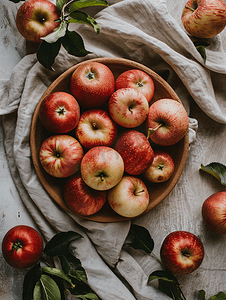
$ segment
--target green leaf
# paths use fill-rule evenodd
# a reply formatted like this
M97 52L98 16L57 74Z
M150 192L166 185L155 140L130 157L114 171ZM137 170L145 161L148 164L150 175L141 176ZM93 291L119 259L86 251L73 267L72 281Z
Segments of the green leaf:
M194 44L197 50L201 55L204 60L204 64L206 61L206 53L205 48L210 45L209 43L202 41L195 41Z
M69 15L72 19L67 20L71 23L83 23L87 25L92 27L97 34L99 34L100 30L100 29L97 23L94 18L90 16L84 12L80 11L75 11L69 14Z
M201 164L201 170L202 170L214 176L222 185L226 186L226 166L222 164L217 162L214 162L204 166L205 165Z
M46 298L46 300L61 300L61 294L58 286L56 283L50 276L43 274L40 279L41 287L42 285L43 292Z
M204 290L200 290L199 293L199 297L200 295L201 300L206 300L205 295L205 291Z
M77 294L79 295L76 295L76 297L81 299L84 300L89 300L87 299L95 300L99 300L99 298L96 294L92 293L88 293L84 295Z
M63 255L68 252L68 249L71 242L81 238L83 237L81 235L77 233L72 231L67 231L69 232L61 232L56 234L46 245L44 249L44 253L45 253L51 257L62 255Z
M74 278L80 281L87 282L87 278L86 273L84 270L78 270L72 269L69 271L69 275Z
M63 7L66 3L68 0L56 0L56 4L57 8L61 11Z
M59 277L65 280L71 284L73 285L72 282L71 278L67 275L64 273L65 272L61 270L56 268L47 267L43 267L42 271L45 273Z
M70 266L69 262L66 258L65 255L61 255L57 257L59 258L61 264L62 270L66 273L64 274L68 274L70 270Z
M48 35L42 38L42 40L46 41L48 43L54 43L59 39L63 37L66 33L68 25L65 21L62 21L60 24L60 26L58 28Z
M31 300L33 297L33 292L36 284L39 280L41 276L42 272L40 266L40 264L36 264L27 272L24 278L23 285L23 300Z
M66 34L62 39L62 44L69 54L80 57L83 57L90 53L91 53L84 48L84 45L82 37L76 32L67 30Z
M159 283L159 290L161 291L173 299L180 300L184 300L184 298L181 292L178 281L177 280L172 273L167 270L164 271L162 270L158 271L155 271L150 274L148 279L148 283L153 280L156 279L158 279Z
M143 250L147 253L152 253L153 247L154 249L154 242L149 233L147 229L143 227L138 225L132 224L128 235L124 244L124 246L134 247L132 248L137 249Z
M163 280L165 281L177 283L175 277L170 273L166 271L155 271L150 274L148 279L148 283L153 280L156 279Z
M178 288L175 284L171 282L167 282L162 280L159 280L159 290L170 297L171 298L175 300L184 300L184 299L181 294Z
M31 299L36 300L43 300L42 289L40 281L38 281L35 286L33 294L33 298Z
M59 257L63 271L68 275L75 279L79 281L87 282L87 276L85 271L81 264L80 260L76 258L76 257L69 252L63 256L59 256Z
M219 292L217 295L210 297L210 300L225 300L226 298L226 294L222 292Z
M54 43L47 43L47 42L43 40L41 43L37 52L37 58L40 63L46 68L50 70L53 70L52 66L55 60L55 59L59 52L61 45L61 39L59 39Z
M79 0L75 2L71 5L71 6L69 10L69 14L70 13L78 9L79 9L92 6L108 6L108 2L104 0Z

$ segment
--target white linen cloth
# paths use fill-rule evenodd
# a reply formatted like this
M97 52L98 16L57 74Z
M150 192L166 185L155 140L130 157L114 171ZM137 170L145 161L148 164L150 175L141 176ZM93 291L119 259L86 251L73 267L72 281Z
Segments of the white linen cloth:
M120 300L171 299L156 289L155 285L147 285L148 274L161 267L151 256L132 250L122 250L122 246L130 228L131 221L104 224L89 221L70 214L59 207L49 196L40 183L32 165L29 141L30 127L33 113L37 103L49 85L63 72L80 61L98 57L122 57L142 63L161 75L169 70L168 83L174 88L190 115L190 103L194 100L204 113L217 122L226 124L226 108L224 103L226 92L225 84L226 64L226 55L222 48L221 34L211 40L211 45L207 50L207 60L204 65L203 59L196 49L191 39L183 29L181 24L169 13L171 9L169 5L171 1L157 0L136 0L108 1L110 6L100 10L94 17L102 30L97 37L93 30L83 24L75 29L82 35L86 49L93 52L84 58L77 58L70 55L62 48L54 63L55 72L48 71L38 63L35 54L25 55L25 45L23 40L16 30L15 21L16 7L22 4L10 4L5 0L0 4L3 11L10 11L7 15L8 25L14 33L19 54L23 57L13 71L8 81L0 81L0 115L4 115L3 122L5 148L11 173L22 200L46 239L49 240L56 232L72 230L82 234L85 238L75 242L77 247L73 251L81 261L87 273L89 284L102 300ZM144 226L150 229L154 217L152 211L147 214L133 221ZM157 245L161 244L162 237L167 231L166 227L160 235L161 220L157 219L160 224L153 227L157 230L151 233ZM197 122L194 118L190 118L190 143L196 139ZM181 178L171 195L177 197L179 193L183 191L183 183ZM191 227L194 233L200 233L197 226Z

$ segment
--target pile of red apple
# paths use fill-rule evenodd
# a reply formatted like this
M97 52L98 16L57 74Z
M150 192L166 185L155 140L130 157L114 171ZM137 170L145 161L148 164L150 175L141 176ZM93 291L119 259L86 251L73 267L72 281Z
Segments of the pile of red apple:
M73 73L70 80L70 92L60 91L54 92L47 96L41 103L39 111L40 122L50 132L50 136L42 143L39 155L41 164L45 171L52 176L59 178L66 178L63 191L65 202L73 213L85 216L91 215L99 211L107 201L115 212L124 217L135 217L143 213L148 206L151 198L143 178L147 181L160 183L169 179L174 171L174 162L167 150L156 150L154 145L167 146L174 145L182 139L188 130L189 122L185 109L181 103L172 99L163 99L152 101L155 89L152 78L143 71L136 69L127 70L115 78L110 68L99 62L89 61L80 65Z

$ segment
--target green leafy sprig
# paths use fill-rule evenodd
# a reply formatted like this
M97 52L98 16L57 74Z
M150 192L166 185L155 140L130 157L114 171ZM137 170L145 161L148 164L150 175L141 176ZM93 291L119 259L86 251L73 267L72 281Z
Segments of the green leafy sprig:
M46 260L37 263L26 273L23 284L23 300L66 300L67 293L74 295L79 299L86 300L90 299L99 300L99 297L92 291L87 282L87 278L86 273L81 264L80 260L75 257L70 251L70 243L83 237L75 232L70 231L68 232L62 232L55 235L46 245L43 252L44 252L43 257ZM56 258L61 268L54 267L53 260Z
M42 38L42 41L37 51L37 58L40 63L46 68L50 70L54 70L52 66L59 52L62 45L66 50L69 54L78 57L83 57L92 52L85 49L84 43L82 38L80 34L75 31L69 31L69 23L82 23L89 26L93 28L98 36L100 29L95 19L80 9L82 9L93 6L108 6L108 2L105 0L56 0L56 5L61 13L60 18L54 21L60 23L58 27L50 34ZM17 0L9 0L15 3L20 2Z

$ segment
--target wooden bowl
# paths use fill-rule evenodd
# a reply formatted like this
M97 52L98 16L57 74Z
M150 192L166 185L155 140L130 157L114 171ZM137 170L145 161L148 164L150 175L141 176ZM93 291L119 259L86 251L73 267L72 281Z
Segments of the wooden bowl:
M30 140L31 154L35 170L40 181L47 192L58 205L66 210L71 212L64 201L63 194L63 185L67 179L63 179L55 178L47 174L42 167L39 160L39 152L42 142L53 133L48 132L41 124L38 115L40 105L44 98L51 93L58 91L63 91L70 92L69 86L71 76L75 69L79 66L87 62L87 60L70 68L61 75L53 82L42 96L35 109L31 126ZM145 182L148 188L150 195L150 202L148 207L144 213L146 213L160 203L170 192L174 187L179 179L185 165L189 146L188 133L180 142L175 145L163 148L170 153L174 160L175 164L175 170L173 175L167 182L155 184L149 182ZM116 79L122 72L131 69L139 69L147 73L153 79L155 86L155 91L152 102L164 98L169 98L181 102L180 100L174 91L165 80L153 71L143 65L136 62L120 58L99 58L91 60L94 61L100 62L108 66L112 71ZM89 216L79 216L87 219L99 222L112 222L123 221L129 219L119 215L112 210L107 202L102 209L96 214Z

